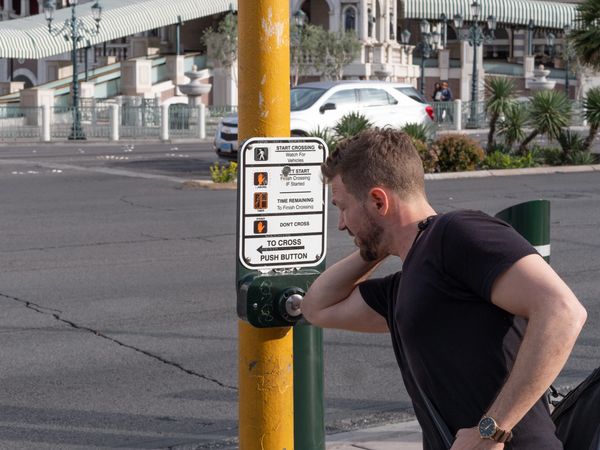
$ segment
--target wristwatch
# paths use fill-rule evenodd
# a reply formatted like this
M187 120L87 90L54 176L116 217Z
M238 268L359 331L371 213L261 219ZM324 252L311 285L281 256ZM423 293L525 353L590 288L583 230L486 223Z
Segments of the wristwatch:
M505 443L511 440L513 435L512 431L499 428L496 422L493 418L488 416L484 416L480 421L478 425L478 429L481 439L490 439L500 443Z

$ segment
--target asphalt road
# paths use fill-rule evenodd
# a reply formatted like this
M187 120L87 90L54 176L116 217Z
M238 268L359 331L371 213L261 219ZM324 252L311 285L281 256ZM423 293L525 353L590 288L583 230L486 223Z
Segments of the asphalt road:
M123 145L64 144L0 147L0 305L4 313L0 315L0 449L16 449L166 448L183 449L234 447L237 434L237 319L235 311L235 191L181 190L182 180L208 177L208 168L216 159L207 144ZM439 212L462 208L480 209L493 214L509 205L542 197L552 201L552 263L588 308L589 320L568 363L557 384L570 385L585 377L600 362L600 262L597 257L600 240L600 174L588 173L436 181L426 184L431 202ZM396 365L388 336L325 331L326 419L329 432L397 419L411 411ZM349 237L335 230L336 211L330 210L328 261L330 265L354 249ZM397 269L399 261L389 261L381 271Z

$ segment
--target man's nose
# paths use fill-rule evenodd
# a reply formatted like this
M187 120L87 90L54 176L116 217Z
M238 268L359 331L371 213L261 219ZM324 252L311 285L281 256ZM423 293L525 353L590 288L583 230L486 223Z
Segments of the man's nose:
M338 230L343 231L347 228L346 227L343 217L343 215L342 214L339 214L338 223Z

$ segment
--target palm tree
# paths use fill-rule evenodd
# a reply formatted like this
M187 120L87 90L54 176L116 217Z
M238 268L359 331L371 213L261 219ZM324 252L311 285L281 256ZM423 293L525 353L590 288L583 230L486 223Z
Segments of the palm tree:
M495 136L497 123L500 117L506 114L507 109L514 103L515 91L515 86L511 79L500 77L493 77L486 81L486 90L488 94L486 102L486 110L489 117L489 129L487 147L487 151L491 151L495 142Z
M498 123L498 134L502 136L508 148L512 149L513 143L525 140L526 135L524 130L528 120L528 111L524 104L515 102L507 107L503 117Z
M589 125L589 133L584 142L583 147L585 151L589 151L600 127L600 87L594 87L587 91L583 104L584 108L584 116Z
M600 24L597 19L600 17L600 0L586 0L577 7L579 15L579 25L571 32L570 37L575 53L582 63L591 66L596 69L600 68Z
M534 129L523 141L518 149L524 156L527 152L527 146L533 139L539 135L545 135L551 139L556 139L560 134L561 130L569 125L571 116L571 105L565 93L561 91L547 90L549 91L539 91L530 99L529 108L529 117L528 124Z

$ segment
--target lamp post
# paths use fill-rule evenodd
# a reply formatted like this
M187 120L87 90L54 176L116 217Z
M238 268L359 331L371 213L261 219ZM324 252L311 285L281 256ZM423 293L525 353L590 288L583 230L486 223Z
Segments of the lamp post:
M532 56L533 54L533 35L535 26L535 22L531 19L530 18L528 25L528 56Z
M420 91L421 95L424 95L425 87L425 60L431 56L431 54L437 50L440 40L440 35L437 31L431 32L431 25L427 20L423 19L420 23L421 41L415 46L421 51L420 74ZM410 30L406 29L401 33L401 40L405 52L408 47L411 35Z
M478 47L485 43L490 43L493 39L497 23L496 16L490 15L487 19L487 24L490 34L486 34L478 21L481 14L481 5L475 0L471 5L471 10L472 22L468 29L461 37L466 40L473 49L473 69L471 99L471 111L469 119L467 123L467 128L479 128L478 99L478 62L477 51ZM462 29L463 21L463 17L459 14L454 15L454 22L456 29Z
M62 27L53 27L52 23L55 9L55 5L54 0L46 0L44 7L44 11L48 26L49 33L54 36L62 35L67 41L70 40L72 44L72 60L73 74L72 78L73 92L72 96L73 116L73 122L70 134L68 140L85 140L86 137L81 126L81 114L79 104L79 92L77 50L77 44L87 36L99 34L102 9L98 0L91 6L92 17L95 22L95 28L91 29L79 18L76 15L76 7L79 0L69 0L69 5L71 8L71 17L65 21Z
M447 26L448 18L445 13L441 13L440 17L440 21L442 25L441 36L441 47L446 49L447 45Z
M568 98L569 94L569 71L570 55L569 36L572 28L570 24L565 24L563 28L564 34L563 41L564 41L563 45L563 49L564 49L563 53L565 64L565 91Z
M296 86L298 82L299 76L300 54L301 50L302 36L303 30L306 22L307 16L303 10L300 9L293 14L293 17L296 31L295 32L295 40L294 44L296 48L295 49L294 66L295 64L294 73L294 79L292 85Z
M546 42L548 49L548 54L551 59L553 59L555 55L555 42L556 36L552 33L548 33L546 36Z

